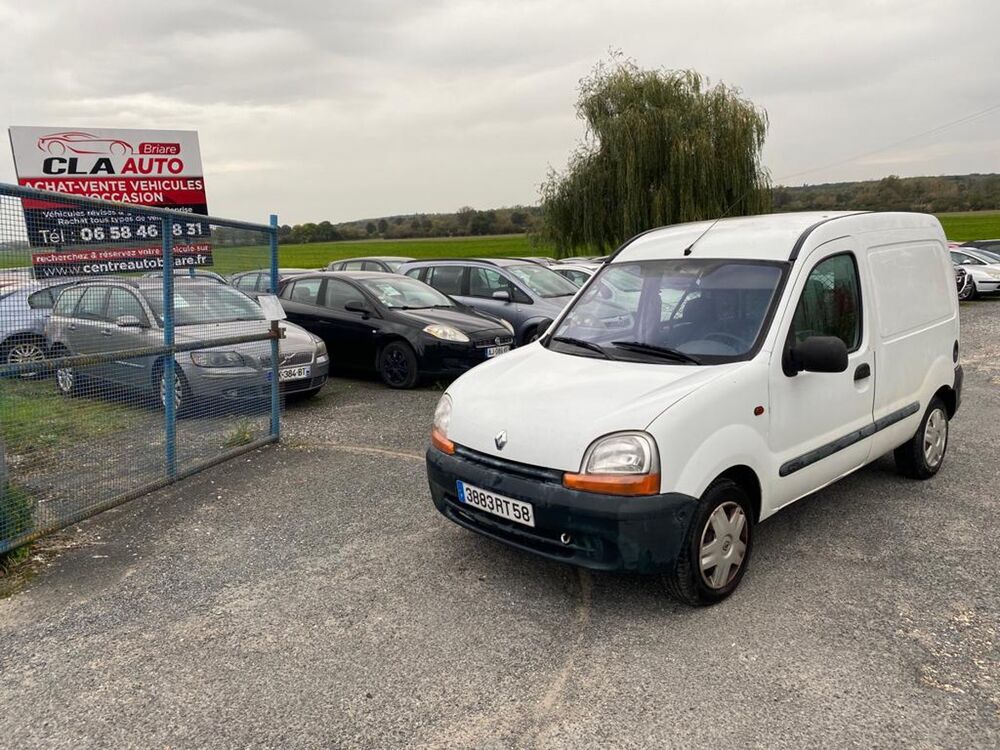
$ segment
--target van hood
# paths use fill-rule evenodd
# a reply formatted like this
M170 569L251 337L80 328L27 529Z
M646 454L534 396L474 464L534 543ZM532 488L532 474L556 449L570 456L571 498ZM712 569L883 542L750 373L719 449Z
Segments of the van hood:
M585 449L598 437L616 431L645 429L660 413L705 384L747 365L746 361L709 366L612 361L554 352L536 342L478 366L454 382L447 391L454 402L448 437L459 445L512 461L565 471L579 471ZM494 438L504 430L508 441L502 450L497 449Z

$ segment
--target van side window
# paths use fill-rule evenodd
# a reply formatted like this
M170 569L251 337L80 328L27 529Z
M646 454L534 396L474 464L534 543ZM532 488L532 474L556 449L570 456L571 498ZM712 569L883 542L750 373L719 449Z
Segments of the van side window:
M840 254L823 260L814 267L808 277L793 318L791 333L798 344L811 336L835 336L841 339L850 351L854 351L859 347L861 339L861 294L857 268L852 255Z

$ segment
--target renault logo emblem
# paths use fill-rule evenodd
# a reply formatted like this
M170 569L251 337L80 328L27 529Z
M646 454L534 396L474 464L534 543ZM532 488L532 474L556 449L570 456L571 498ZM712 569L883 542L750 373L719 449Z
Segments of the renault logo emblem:
M501 431L495 436L494 441L497 449L502 450L507 443L507 435L506 431Z

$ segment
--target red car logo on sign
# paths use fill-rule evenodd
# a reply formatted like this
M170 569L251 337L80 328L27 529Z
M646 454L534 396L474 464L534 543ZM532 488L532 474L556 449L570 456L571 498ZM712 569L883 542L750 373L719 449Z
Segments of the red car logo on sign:
M68 152L79 154L95 154L120 156L135 153L132 145L124 140L113 138L102 138L90 133L79 131L67 131L43 136L38 139L37 148L52 155L60 156Z

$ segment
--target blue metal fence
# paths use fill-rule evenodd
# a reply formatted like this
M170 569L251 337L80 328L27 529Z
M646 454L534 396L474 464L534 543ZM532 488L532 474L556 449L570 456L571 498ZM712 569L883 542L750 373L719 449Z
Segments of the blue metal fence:
M257 268L273 293L278 287L277 216L261 224L120 204L0 184L0 553L161 487L211 465L278 440L283 393L314 390L325 351L308 333L267 321L254 298L226 284L222 275ZM31 226L26 225L24 209L31 207ZM281 362L298 364L290 374Z

